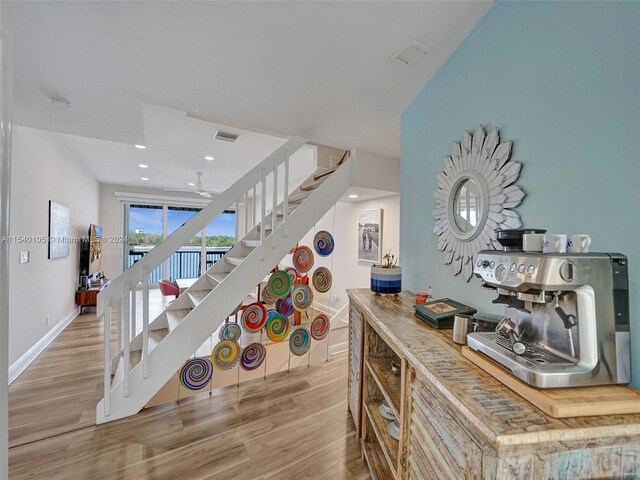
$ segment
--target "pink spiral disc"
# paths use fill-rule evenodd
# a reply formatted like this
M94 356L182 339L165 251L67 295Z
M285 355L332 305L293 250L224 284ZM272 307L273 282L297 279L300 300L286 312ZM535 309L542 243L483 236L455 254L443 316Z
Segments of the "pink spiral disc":
M246 306L245 307L242 313L240 322L243 328L249 332L255 333L260 331L264 327L267 317L267 313L265 307L259 302L255 302Z
M319 314L313 319L311 326L311 335L313 339L318 340L323 340L328 335L329 331L329 327L330 323L328 317L324 314Z

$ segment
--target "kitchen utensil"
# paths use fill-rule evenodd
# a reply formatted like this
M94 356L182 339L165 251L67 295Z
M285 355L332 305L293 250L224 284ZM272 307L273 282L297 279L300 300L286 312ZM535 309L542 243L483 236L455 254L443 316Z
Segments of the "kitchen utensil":
M467 334L474 331L474 325L473 321L474 319L472 316L464 314L457 314L454 318L454 322L452 336L453 342L462 345L466 345L467 343L466 338Z
M526 346L520 339L520 338L516 332L516 325L514 321L509 317L505 317L497 324L496 330L499 334L506 338L510 340L511 346L512 351L518 355L523 355L526 351Z
M479 332L494 332L498 324L504 317L503 315L499 315L479 312L473 315L474 319L474 331Z

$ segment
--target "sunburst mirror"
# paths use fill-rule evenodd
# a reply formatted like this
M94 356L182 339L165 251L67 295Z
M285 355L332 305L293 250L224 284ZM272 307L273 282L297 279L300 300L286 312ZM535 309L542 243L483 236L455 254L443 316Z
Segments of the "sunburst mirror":
M432 213L436 220L434 232L438 237L437 248L444 253L444 264L450 266L455 276L461 273L468 282L473 275L474 259L480 250L502 249L496 240L495 230L502 228L518 228L522 226L520 216L513 209L521 203L526 194L514 182L519 178L522 164L510 161L512 142L499 143L499 135L496 128L487 135L481 125L472 135L466 131L460 143L453 143L451 156L444 157L444 167L437 177L438 187L434 193L436 205Z

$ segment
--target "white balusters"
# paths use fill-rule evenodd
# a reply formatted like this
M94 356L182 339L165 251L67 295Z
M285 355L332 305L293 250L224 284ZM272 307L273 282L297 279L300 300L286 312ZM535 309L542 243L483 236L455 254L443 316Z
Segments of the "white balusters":
M264 246L265 232L266 206L266 179L265 170L263 167L261 170L261 205L260 228L260 238L261 246ZM262 255L261 259L264 259L264 256Z
M136 303L137 299L136 292L137 282L135 282L132 289L131 308L131 334L130 338L132 339L136 337L137 313L137 308Z
M278 172L278 167L277 158L274 158L273 163L273 184L272 207L272 230L271 228L272 249L276 249L275 238L275 234L277 219L277 200Z
M111 311L112 304L111 303L111 298L107 298L104 303L106 307L103 315L104 327L104 376L103 380L104 386L104 416L110 416L111 396L111 370L111 322L112 318Z
M145 268L143 271L143 325L142 359L143 378L148 378L148 374L149 334L149 274L150 276L149 268Z
M249 228L249 222L248 217L249 213L248 206L248 192L245 192L243 199L243 213L244 223L243 235L244 237L247 233Z
M285 150L284 155L284 184L283 188L284 192L283 209L283 219L282 221L283 225L282 229L283 237L287 237L285 228L286 224L286 220L288 215L288 196L289 184L289 158L288 151Z
M129 282L124 282L124 291L123 302L124 306L123 313L124 313L123 318L124 349L123 354L124 366L123 389L125 398L129 396L130 374L130 344L131 340L130 331L130 312L131 304L130 300L131 296L131 291L129 287Z
M252 209L251 224L251 228L255 227L256 224L257 210L256 193L257 189L255 184L252 188Z

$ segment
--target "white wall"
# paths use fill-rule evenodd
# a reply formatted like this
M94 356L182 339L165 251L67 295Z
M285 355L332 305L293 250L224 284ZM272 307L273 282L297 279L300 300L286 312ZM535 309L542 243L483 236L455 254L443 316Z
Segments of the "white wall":
M10 228L12 236L46 236L48 232L48 215L49 199L70 209L70 235L74 237L86 235L90 224L98 221L99 184L74 153L62 147L51 132L17 126L13 128L13 153L11 183L11 221ZM10 306L9 359L10 365L15 362L59 323L73 317L75 313L75 295L79 273L79 245L72 242L70 257L52 260L47 259L48 243L15 244L11 246L10 267ZM19 264L20 251L30 251L30 263ZM47 314L51 318L47 327L45 319Z
M377 208L383 208L383 225L382 248L385 253L390 249L397 256L399 252L399 244L400 196L397 194L387 197L355 203L338 202L298 244L308 246L313 249L313 237L318 230L327 230L333 235L335 242L335 250L329 257L321 257L314 252L314 265L310 273L320 266L325 266L332 272L333 282L331 290L324 294L314 291L314 302L328 308L333 314L347 303L346 288L369 288L371 263L356 260L359 238L357 224L357 214L358 210ZM280 266L290 266L292 256L288 255L282 262ZM401 257L399 265L404 264Z

